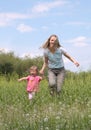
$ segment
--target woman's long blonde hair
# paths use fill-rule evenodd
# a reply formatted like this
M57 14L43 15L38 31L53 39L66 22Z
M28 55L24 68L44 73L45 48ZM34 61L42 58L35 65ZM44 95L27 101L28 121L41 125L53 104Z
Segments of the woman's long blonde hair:
M56 41L54 42L56 42L56 46L57 48L61 47L61 46L58 39L57 35L54 34L50 36L47 40L42 46L42 48L47 49L45 48L49 48L50 42L51 37L56 37Z

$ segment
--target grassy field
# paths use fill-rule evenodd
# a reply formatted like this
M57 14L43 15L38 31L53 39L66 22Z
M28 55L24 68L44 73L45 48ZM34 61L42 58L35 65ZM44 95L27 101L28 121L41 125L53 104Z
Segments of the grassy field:
M77 74L70 73L68 74L64 83L60 97L51 97L48 90L48 85L46 80L43 80L40 85L40 90L39 92L31 102L28 100L28 96L26 90L26 82L20 82L22 83L17 82L17 79L11 78L11 80L7 81L5 77L0 76L0 130L91 130L91 73L83 73L85 72Z

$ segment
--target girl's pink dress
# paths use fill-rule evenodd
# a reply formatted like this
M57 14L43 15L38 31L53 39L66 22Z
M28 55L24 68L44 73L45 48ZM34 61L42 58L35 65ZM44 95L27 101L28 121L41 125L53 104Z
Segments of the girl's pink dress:
M28 76L27 79L28 82L27 87L27 92L34 92L38 91L39 87L39 82L41 81L41 77L39 76Z

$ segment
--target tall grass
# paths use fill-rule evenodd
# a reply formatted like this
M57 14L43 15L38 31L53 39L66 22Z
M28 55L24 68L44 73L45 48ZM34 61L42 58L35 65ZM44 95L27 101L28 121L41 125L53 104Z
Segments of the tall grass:
M7 81L5 77L0 76L0 130L91 130L91 73L83 73L75 74L72 73L68 74L64 83L61 94L59 97L51 97L49 93L47 81L45 80L41 82L40 86L40 90L39 92L31 102L28 100L28 96L26 90L26 82L24 82L18 83L16 77L14 80L14 78L9 81Z

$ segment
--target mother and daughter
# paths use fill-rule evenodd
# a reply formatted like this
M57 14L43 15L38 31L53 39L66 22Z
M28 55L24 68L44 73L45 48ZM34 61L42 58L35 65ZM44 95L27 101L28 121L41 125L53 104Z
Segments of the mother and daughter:
M69 55L65 49L61 46L57 35L54 34L50 36L47 40L42 47L44 50L43 57L44 55L44 62L42 67L40 71L39 72L42 76L38 76L38 72L38 68L35 66L31 68L30 69L30 76L25 77L18 79L18 81L27 80L28 82L27 87L27 91L29 95L29 99L33 99L32 98L37 90L38 90L39 86L39 83L43 78L45 68L47 68L48 72L48 81L50 93L52 95L57 94L55 95L60 95L61 90L62 88L63 82L65 78L65 69L63 60L62 55L64 55L66 57L78 67L79 65L79 64L74 58Z

